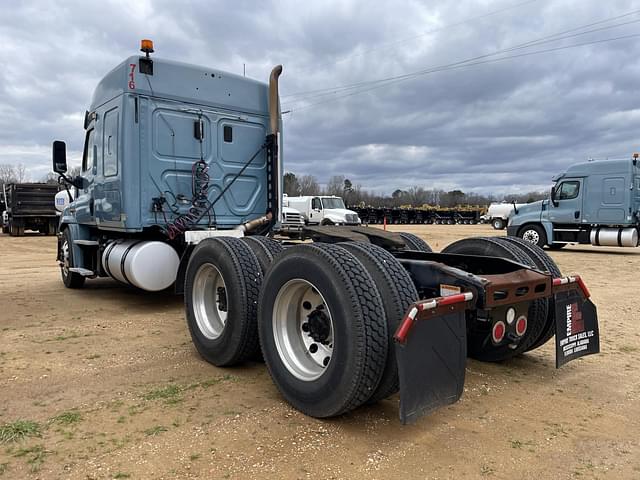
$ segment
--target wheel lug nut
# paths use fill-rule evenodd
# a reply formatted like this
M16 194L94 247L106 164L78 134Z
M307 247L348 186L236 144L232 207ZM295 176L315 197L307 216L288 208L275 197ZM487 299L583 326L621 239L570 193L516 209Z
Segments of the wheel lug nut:
M309 330L309 326L307 322L303 323L301 327L304 332L308 332Z
M308 301L304 301L302 305L305 310L310 310L312 308L312 304Z
M328 356L323 359L323 365L326 367L328 364L330 360L330 356L329 358Z
M312 354L314 354L318 351L318 347L317 344L314 343L310 345L309 350Z

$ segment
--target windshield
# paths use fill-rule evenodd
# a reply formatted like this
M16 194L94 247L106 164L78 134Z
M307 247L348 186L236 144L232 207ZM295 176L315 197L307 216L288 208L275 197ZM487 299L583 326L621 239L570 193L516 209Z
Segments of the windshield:
M340 198L333 198L323 197L322 200L323 208L328 209L345 209L344 201Z

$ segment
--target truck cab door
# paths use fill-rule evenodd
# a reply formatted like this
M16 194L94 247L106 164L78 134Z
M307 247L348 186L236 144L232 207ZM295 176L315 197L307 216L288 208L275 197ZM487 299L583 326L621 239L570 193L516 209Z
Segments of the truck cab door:
M99 131L101 138L101 145L98 151L101 162L98 167L99 177L95 179L96 187L94 191L95 215L101 224L118 225L121 221L121 181L118 154L120 149L118 132L119 118L119 108L115 107L105 112Z
M583 180L575 178L571 179L564 178L555 188L555 196L549 204L549 218L552 223L557 224L577 224L581 223L583 215L582 207L583 201Z
M314 197L311 202L311 209L309 215L310 223L320 223L323 217L322 210L322 205L321 201L319 197Z
M97 173L98 159L98 149L95 128L91 128L86 134L81 171L81 175L83 179L83 184L81 188L78 188L76 199L72 208L72 213L75 208L75 216L78 223L88 224L95 223L94 198L94 193L95 177Z

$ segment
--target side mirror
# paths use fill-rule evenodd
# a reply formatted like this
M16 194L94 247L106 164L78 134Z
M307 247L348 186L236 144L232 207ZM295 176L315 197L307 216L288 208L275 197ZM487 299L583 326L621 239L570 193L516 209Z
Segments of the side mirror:
M59 174L63 174L67 172L66 149L66 144L62 141L54 141L53 144L52 156L53 158L53 171Z

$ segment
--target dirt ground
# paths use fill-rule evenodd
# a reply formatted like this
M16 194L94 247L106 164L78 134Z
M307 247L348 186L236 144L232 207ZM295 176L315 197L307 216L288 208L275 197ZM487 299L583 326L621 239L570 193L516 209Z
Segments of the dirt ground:
M105 279L89 281L83 290L64 289L55 260L55 238L38 236L13 238L0 234L0 427L22 425L23 440L0 440L0 477L56 479L179 478L395 479L432 478L563 479L567 478L640 479L640 250L573 246L551 254L565 273L581 273L599 309L602 354L583 358L556 371L552 344L504 364L468 363L465 391L461 401L407 427L397 421L397 397L339 418L321 422L304 416L284 403L262 363L220 370L200 359L191 343L184 320L182 297L135 291ZM401 229L419 234L438 250L460 237L496 234L488 226L405 226Z

